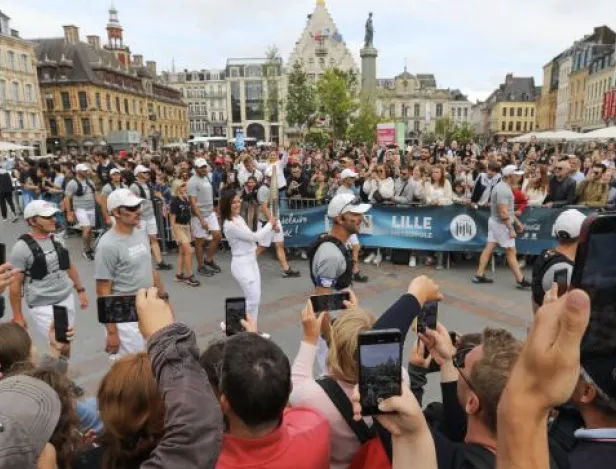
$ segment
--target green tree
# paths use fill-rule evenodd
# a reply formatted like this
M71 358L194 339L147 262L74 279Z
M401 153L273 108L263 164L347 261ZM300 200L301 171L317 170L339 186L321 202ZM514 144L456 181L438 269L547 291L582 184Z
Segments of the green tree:
M448 141L454 130L454 126L451 120L445 117L446 118L440 118L436 120L435 125L435 134L437 138Z
M474 128L467 122L463 122L461 126L457 126L454 130L451 136L452 140L456 140L460 144L465 144L474 141L476 136Z
M266 49L266 62L263 67L263 74L266 91L266 95L263 104L263 109L264 119L273 122L279 122L279 111L281 103L281 98L279 88L279 79L281 72L281 67L282 61L278 49L274 44Z
M356 144L365 143L370 149L376 140L376 133L377 125L380 121L380 120L373 107L366 99L362 99L357 117L351 118L351 125L347 131L347 138Z
M355 100L357 78L353 73L349 73L336 69L325 70L324 76L317 83L317 92L319 107L322 112L329 117L331 127L334 138L340 139L344 138L352 113L356 110L358 106Z
M289 126L310 127L311 119L317 109L316 94L314 86L309 81L307 73L303 70L302 65L299 61L296 61L288 77L288 83L286 103L286 119Z

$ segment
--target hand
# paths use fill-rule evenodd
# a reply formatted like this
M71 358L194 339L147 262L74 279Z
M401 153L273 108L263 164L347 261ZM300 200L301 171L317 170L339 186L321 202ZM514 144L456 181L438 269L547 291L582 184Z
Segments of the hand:
M311 300L309 298L302 312L303 341L309 344L316 345L321 332L322 323L327 313L323 312L317 317L314 312Z
M168 303L158 298L158 289L154 287L147 290L142 288L137 294L136 301L139 328L144 338L147 340L155 333L174 322L172 311Z
M203 230L208 231L209 231L209 226L207 222L202 218L200 220L200 224Z
M415 397L411 392L408 386L402 385L402 396L393 396L380 402L378 407L382 411L390 412L392 413L379 415L376 417L380 424L390 432L395 437L406 435L414 434L426 428L427 426L422 410ZM354 413L354 420L358 421L362 418L361 413L361 409L359 387L355 386L352 398L353 409Z
M546 291L544 296L543 305L544 306L548 304L552 303L558 300L558 287L557 283L553 282L551 287L550 290Z
M73 327L68 327L66 335L68 343L66 343L57 341L55 335L55 325L52 321L52 323L49 330L48 337L50 348L55 351L61 355L68 356L70 349L70 343L74 340L76 333Z
M510 238L514 239L517 238L517 234L514 228L513 227L509 229L509 234Z
M432 360L432 356L429 354L427 358L424 358L426 347L422 340L417 340L411 348L411 352L409 358L409 363L417 367L428 369Z
M86 310L87 309L89 304L88 299L84 291L78 293L79 303L80 303L80 307L82 310Z
M255 321L253 317L250 313L246 313L246 319L240 319L240 322L243 327L245 332L256 333L258 333L257 323Z
M417 299L421 306L430 301L440 301L444 299L444 296L440 293L440 289L434 280L424 275L412 279L407 292L412 295Z
M280 228L278 220L272 218L270 221L272 225L272 229L275 233L279 233L280 232Z
M345 300L343 303L345 307L345 309L354 309L358 307L358 300L355 294L352 290L348 289L349 290L344 290L349 293L349 300Z
M91 429L90 429L81 435L82 441L83 444L88 447L93 445L96 441L97 437L95 430Z
M12 322L21 326L25 329L27 330L28 329L28 325L23 313L18 313L14 312Z
M444 363L452 360L456 352L456 350L451 340L448 330L439 322L435 330L430 329L426 329L427 332L418 334L419 337L426 346L434 359L439 366L442 366Z
M4 291L11 283L13 279L18 272L18 271L14 269L8 262L0 266L0 294L4 292Z
M517 226L517 232L522 234L525 229L525 225L522 223L518 223Z
M590 313L590 299L584 291L576 289L555 301L541 307L536 313L534 322L518 359L512 371L498 407L498 413L508 414L509 412L530 411L535 418L538 414L547 415L550 409L567 401L571 396L579 378L580 362L580 348L581 340L589 321Z
M66 214L67 220L69 223L73 223L75 220L75 216L74 212L70 211L69 210Z
M108 329L107 331L105 351L109 354L113 355L118 353L120 345L120 340L117 328L112 332Z

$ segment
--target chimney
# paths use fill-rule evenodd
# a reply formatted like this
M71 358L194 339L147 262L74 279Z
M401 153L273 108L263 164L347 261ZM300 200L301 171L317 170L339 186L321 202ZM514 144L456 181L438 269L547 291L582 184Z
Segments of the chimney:
M96 49L100 49L100 37L96 35L88 35L87 37L87 41L90 47L96 50Z
M154 61L146 61L146 66L152 77L156 77L156 62Z
M79 42L79 28L73 25L65 25L67 26L63 26L64 32L65 41L69 44L75 44Z
M135 54L134 56L133 54L133 66L136 67L143 67L143 55L139 54Z

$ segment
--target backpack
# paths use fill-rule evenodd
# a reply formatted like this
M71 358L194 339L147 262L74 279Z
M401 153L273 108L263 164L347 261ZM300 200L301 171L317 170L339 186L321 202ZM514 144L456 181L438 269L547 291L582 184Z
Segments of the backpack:
M140 197L141 198L144 200L152 200L153 195L152 194L152 190L148 183L147 185L150 192L150 198L148 199L147 195L141 184L137 182L135 182L136 185L139 191Z
M370 427L362 420L358 422L353 419L353 413L352 404L344 392L336 382L331 377L323 377L315 381L323 389L342 416L348 425L353 431L357 437L361 445L348 467L351 469L391 469L392 465L391 460L391 441L388 437L384 440L384 436L383 432L388 435L387 431L375 421L374 425Z
M75 191L75 196L81 197L84 196L84 188L82 183L76 178L75 179L74 179L77 184L78 188L76 192ZM87 186L91 189L93 195L96 192L94 187L88 178L87 180L86 178L85 182Z
M24 234L19 239L25 242L33 255L33 262L29 269L25 270L25 275L32 280L41 280L49 274L46 257L40 245L36 242L32 236L28 234ZM67 271L70 267L70 258L68 250L63 247L63 246L52 238L51 239L58 257L59 270Z
M314 285L318 285L318 280L315 276L313 270L313 260L319 247L326 242L330 242L337 246L343 255L346 262L346 269L341 276L337 278L331 287L337 290L341 290L348 287L352 284L353 276L352 270L353 266L353 261L351 252L340 240L328 234L323 234L318 237L316 242L312 244L308 250L307 255L309 263L310 273L311 279Z

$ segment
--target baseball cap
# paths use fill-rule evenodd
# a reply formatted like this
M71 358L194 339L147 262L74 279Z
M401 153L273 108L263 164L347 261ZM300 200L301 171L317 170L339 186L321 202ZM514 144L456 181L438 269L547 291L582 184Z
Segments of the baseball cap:
M562 239L574 239L580 236L581 229L586 217L583 213L576 209L569 209L562 212L557 218L554 224L552 233L555 238Z
M340 178L343 179L350 178L354 178L358 177L358 174L354 171L351 169L347 169L349 168L345 169L340 173Z
M591 379L595 386L599 388L602 392L612 399L616 399L616 356L613 354L606 354L608 355L596 356L586 358L582 355L581 364L583 369Z
M121 174L121 171L119 169L115 168L114 168L112 169L111 169L109 174L112 175L117 174Z
M81 164L77 164L75 168L76 172L87 172L89 169L87 165L86 164L80 163Z
M0 380L0 449L0 469L13 469L32 468L36 467L38 458L54 432L61 414L61 402L56 392L48 385L42 381L28 376L19 375Z
M327 213L329 218L333 218L347 213L364 214L371 208L371 204L362 204L353 194L339 194L334 197L329 204Z
M523 175L524 171L518 169L517 166L513 165L507 165L502 171L502 176L507 177L515 174L518 175Z
M146 167L143 165L137 165L137 166L134 171L134 175L137 176L138 174L143 173L150 172L150 169Z
M33 200L25 207L24 212L24 219L28 220L27 219L38 216L47 217L54 215L59 212L59 210L56 205L44 200Z
M136 196L133 192L125 188L121 188L123 189L118 189L112 192L107 199L107 207L108 213L115 209L119 207L134 207L142 203L143 199Z
M209 166L206 160L202 158L200 158L195 160L194 165L195 167L200 168L204 166Z

